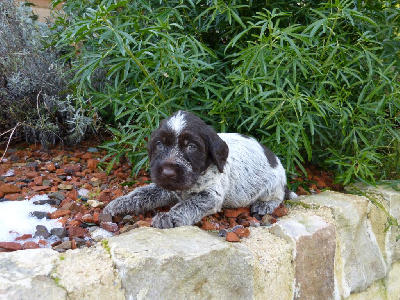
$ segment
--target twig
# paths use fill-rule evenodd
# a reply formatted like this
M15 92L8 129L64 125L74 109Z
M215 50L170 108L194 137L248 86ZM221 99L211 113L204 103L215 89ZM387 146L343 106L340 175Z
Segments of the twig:
M21 123L17 123L15 127L14 128L9 130L2 134L0 136L5 134L6 133L10 131L12 131L9 137L6 148L0 160L0 163L3 162L3 159L7 151L12 137L15 131L20 124Z
M5 132L1 134L0 135L1 136L15 129L13 128L11 129L10 129ZM18 122L18 124L19 124L19 123Z
M37 106L37 109L39 120L40 118L39 103L39 97L41 93L41 91L39 91L39 93L37 95L37 104L36 102Z

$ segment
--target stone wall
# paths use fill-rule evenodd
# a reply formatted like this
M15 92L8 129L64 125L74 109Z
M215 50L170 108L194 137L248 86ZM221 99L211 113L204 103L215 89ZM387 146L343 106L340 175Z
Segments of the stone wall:
M213 232L207 232L193 226L164 230L149 228L140 228L111 238L105 243L91 248L71 250L61 254L49 249L35 249L0 254L0 299L115 299L308 299L383 299L400 300L400 241L395 241L399 232L394 228L385 231L387 215L371 203L366 197L332 192L325 192L315 196L299 197L289 214L270 227L252 228L250 237L242 239L241 243L229 243ZM386 187L361 187L368 197L373 197L396 219L400 220L400 193Z

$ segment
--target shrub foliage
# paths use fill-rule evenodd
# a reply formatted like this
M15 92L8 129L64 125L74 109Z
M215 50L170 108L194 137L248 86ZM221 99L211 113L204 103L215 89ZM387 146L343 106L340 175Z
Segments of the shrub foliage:
M65 67L57 62L57 52L53 49L45 47L43 38L48 34L48 25L36 21L36 17L29 6L23 3L19 5L14 0L0 0L0 132L3 140L8 140L11 128L17 129L14 136L18 135L26 138L27 142L40 142L44 149L58 141L63 140L71 144L79 143L91 125L92 120L86 116L78 101L71 96L65 96L61 97L60 93L66 89L66 83L63 74Z
M134 163L134 169L138 170L146 162L145 141L161 119L178 109L187 109L195 112L219 130L249 134L259 139L279 155L290 172L308 162L335 170L343 184L356 179L372 181L376 178L391 177L399 169L399 120L400 114L399 71L400 67L399 8L396 1L365 1L337 0L325 1L173 0L164 1L156 0L70 0L64 3L64 13L59 15L54 28L54 42L65 54L64 58L73 65L74 75L73 85L76 95L88 99L110 126L114 139L105 145L116 162L124 152ZM62 0L54 0L56 6Z

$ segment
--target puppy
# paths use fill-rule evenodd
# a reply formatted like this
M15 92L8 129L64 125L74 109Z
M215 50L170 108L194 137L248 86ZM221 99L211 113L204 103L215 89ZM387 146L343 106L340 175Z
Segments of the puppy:
M270 213L285 199L291 199L297 195L287 189L285 171L279 159L267 148L252 138L236 133L217 133L194 114L184 111L178 111L170 117L162 122L159 128L152 133L148 146L152 184L136 189L128 195L117 198L106 206L103 213L108 213L112 215L133 213L137 214L146 212L160 206L172 206L171 210L166 213L158 213L153 219L152 227L169 228L185 225L191 225L199 221L205 216L218 212L223 208L232 208L252 205L251 212L262 215Z

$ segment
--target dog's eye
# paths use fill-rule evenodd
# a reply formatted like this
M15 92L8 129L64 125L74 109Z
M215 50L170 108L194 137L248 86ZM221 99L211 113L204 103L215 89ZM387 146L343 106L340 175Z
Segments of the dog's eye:
M162 142L161 141L157 141L156 144L156 148L160 150L164 149L164 146Z
M191 152L196 150L197 148L195 144L191 143L189 143L187 147L187 150Z

